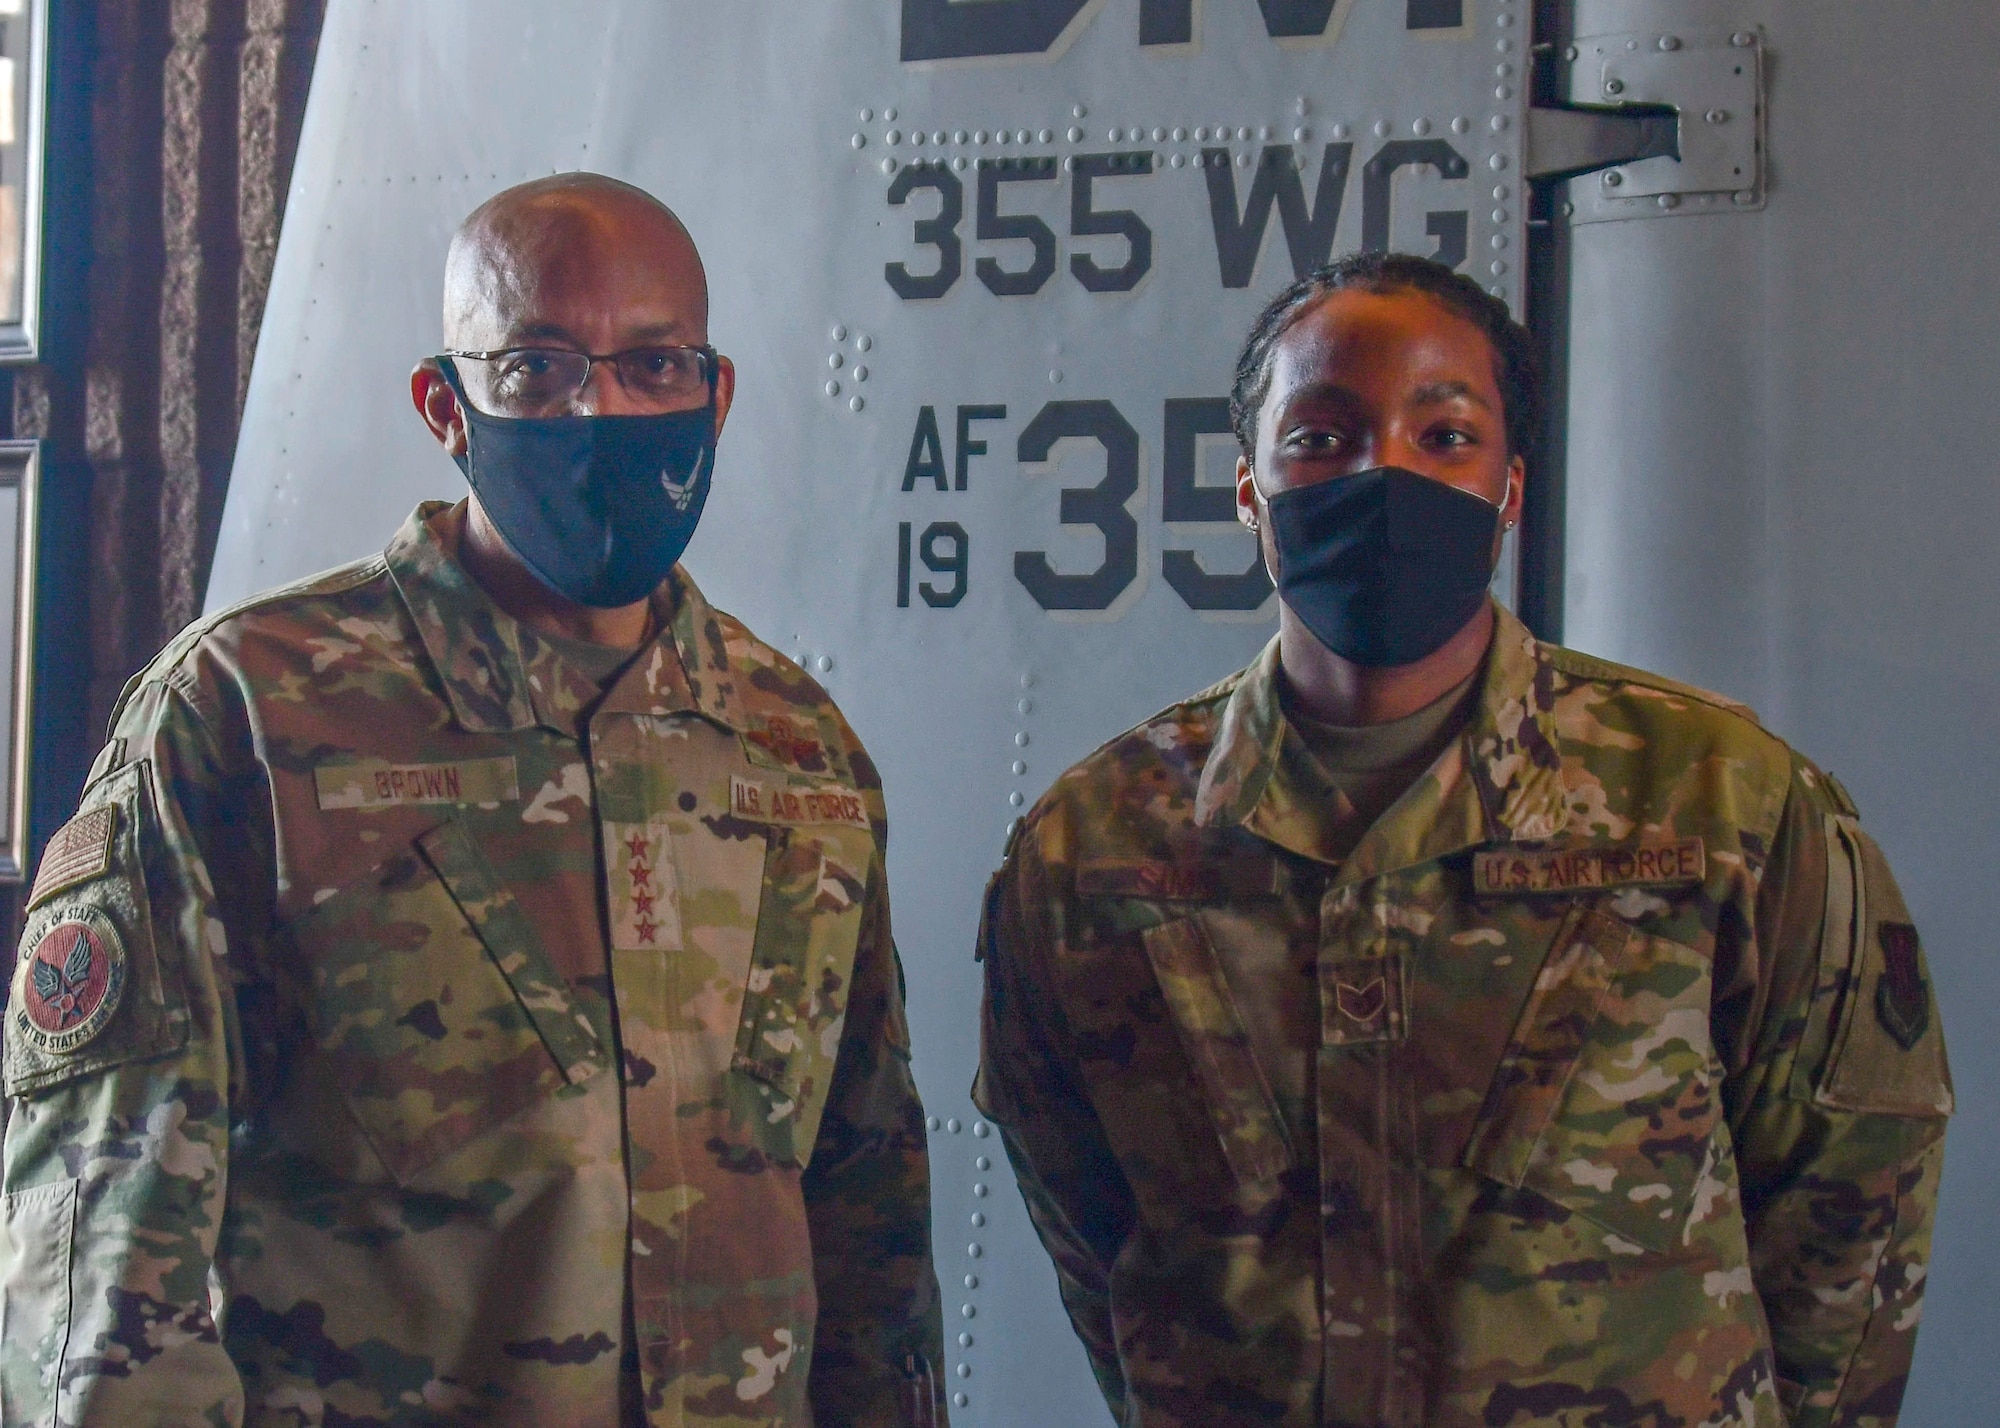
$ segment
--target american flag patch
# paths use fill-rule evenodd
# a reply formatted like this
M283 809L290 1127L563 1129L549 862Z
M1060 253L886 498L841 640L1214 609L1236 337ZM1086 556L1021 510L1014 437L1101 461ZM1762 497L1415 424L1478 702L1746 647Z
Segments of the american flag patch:
M110 866L112 845L117 825L117 805L104 805L78 814L53 835L44 852L27 904L30 909L57 893L103 875Z

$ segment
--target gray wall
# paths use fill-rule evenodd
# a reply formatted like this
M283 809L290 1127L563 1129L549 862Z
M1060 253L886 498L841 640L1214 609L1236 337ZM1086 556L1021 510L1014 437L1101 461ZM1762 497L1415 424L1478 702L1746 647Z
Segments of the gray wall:
M1802 2L1677 8L1765 26L1769 48L1769 203L1765 213L1578 226L1575 241L1567 639L1571 644L1733 694L1843 780L1891 858L1923 934L1943 1008L1961 1109L1951 1132L1929 1298L1904 1422L1912 1428L1950 1428L2000 1419L2000 1342L1992 1286L2000 1274L2000 1037L2000 964L1994 945L2000 910L2000 633L1994 618L2000 599L2000 202L2000 12L1983 0ZM1615 30L1635 7L1583 2L1581 19Z

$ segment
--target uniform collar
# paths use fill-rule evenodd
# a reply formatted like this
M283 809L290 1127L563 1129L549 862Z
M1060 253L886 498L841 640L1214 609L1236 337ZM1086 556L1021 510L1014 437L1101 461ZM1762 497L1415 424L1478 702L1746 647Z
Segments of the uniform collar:
M582 686L552 649L514 618L498 608L456 560L435 528L437 518L453 508L443 501L422 502L388 545L384 558L459 725L469 733L515 732L538 724L574 736L580 708L597 700L598 690ZM658 634L592 712L666 715L693 710L740 734L748 727L719 617L678 565L652 596Z
M1465 731L1375 824L1342 865L1338 880L1345 883L1449 854L1474 844L1550 839L1568 818L1553 716L1553 675L1542 648L1522 623L1495 602L1496 623L1471 721ZM1302 856L1319 858L1322 845L1316 807L1288 785L1279 755L1287 725L1280 701L1279 641L1274 637L1230 692L1196 795L1195 821L1206 827L1237 826Z

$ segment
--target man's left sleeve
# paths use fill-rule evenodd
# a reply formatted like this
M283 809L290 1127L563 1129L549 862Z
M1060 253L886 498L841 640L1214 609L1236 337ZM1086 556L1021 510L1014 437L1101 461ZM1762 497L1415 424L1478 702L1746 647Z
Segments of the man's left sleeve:
M1890 1428L1898 1417L1920 1317L1951 1089L1936 998L1915 927L1880 849L1862 830L1847 797L1824 775L1801 762L1767 865L1756 918L1761 1009L1746 1062L1727 1087L1754 1277L1771 1328L1780 1393L1793 1428Z
M909 1067L910 1048L900 968L891 938L886 881L878 859L869 884L842 1041L804 1188L814 1256L819 1308L810 1373L810 1394L816 1422L866 1428L929 1428L946 1423L941 1311L931 1249L930 1190L924 1115Z

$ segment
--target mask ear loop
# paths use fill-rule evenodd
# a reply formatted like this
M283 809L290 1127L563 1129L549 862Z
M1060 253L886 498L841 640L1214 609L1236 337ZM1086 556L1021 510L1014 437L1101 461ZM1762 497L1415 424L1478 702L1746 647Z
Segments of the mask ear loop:
M1261 534L1261 523L1256 514L1256 504L1254 501L1248 517L1243 523L1250 534L1257 535ZM1250 466L1251 488L1258 501L1268 503L1268 499L1258 484L1254 466Z

